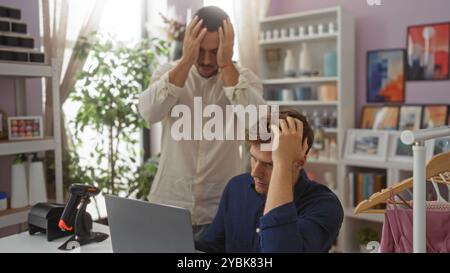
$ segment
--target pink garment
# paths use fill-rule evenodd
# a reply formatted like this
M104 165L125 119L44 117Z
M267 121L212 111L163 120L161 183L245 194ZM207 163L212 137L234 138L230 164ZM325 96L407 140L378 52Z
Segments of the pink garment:
M387 209L385 212L385 220L383 226L381 243L380 244L379 252L384 253L413 253L413 246L412 242L413 234L412 226L413 218L413 213L412 209L394 208L392 209ZM427 253L446 253L450 252L450 212L446 209L427 209L426 216L426 234L426 241Z

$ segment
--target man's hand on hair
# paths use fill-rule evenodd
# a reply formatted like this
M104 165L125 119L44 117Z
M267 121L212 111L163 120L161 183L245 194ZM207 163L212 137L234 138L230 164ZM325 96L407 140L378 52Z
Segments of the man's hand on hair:
M217 54L217 63L220 68L224 68L228 66L233 64L232 61L233 54L234 38L234 32L233 27L231 23L230 18L223 21L223 25L218 29L219 35L219 46Z
M305 162L305 155L308 148L307 139L302 139L303 133L303 123L299 120L291 117L287 117L286 120L282 119L279 120L279 127L272 125L271 128L274 133L275 140L278 144L277 148L272 152L272 159L274 166L281 165L285 167L293 167L297 168L303 166Z
M203 20L199 20L199 16L195 16L188 26L186 30L184 39L183 44L183 55L180 61L190 65L194 65L198 58L200 49L200 44L207 32L206 28L202 28Z

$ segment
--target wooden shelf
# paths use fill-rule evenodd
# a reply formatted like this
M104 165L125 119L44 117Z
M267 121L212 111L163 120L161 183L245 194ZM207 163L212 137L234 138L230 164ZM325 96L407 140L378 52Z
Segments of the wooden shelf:
M352 160L346 159L342 161L345 165L350 166L360 167L375 168L384 169L393 168L403 170L412 171L413 169L413 164L411 163L396 162L386 161L379 161L357 160Z
M287 78L269 79L265 79L261 82L265 85L276 85L291 84L295 84L308 83L306 84L313 83L319 83L336 82L338 81L338 77L301 77L297 78Z
M290 106L329 106L329 105L333 106L337 105L337 102L335 101L267 101L267 103L271 105Z
M24 223L28 221L28 214L31 208L32 207L28 206L26 207L14 209L9 209L5 211L0 211L0 228L1 228L17 224Z
M315 164L332 165L336 165L337 163L337 161L333 160L328 160L312 159L308 159L307 162L307 164Z
M12 141L0 141L0 156L8 155L12 155L24 153L39 152L41 151L54 150L56 146L53 138L49 137L47 138L34 140Z
M50 65L40 64L18 63L12 62L8 62L0 61L0 77L6 76L15 77L52 77L52 68Z

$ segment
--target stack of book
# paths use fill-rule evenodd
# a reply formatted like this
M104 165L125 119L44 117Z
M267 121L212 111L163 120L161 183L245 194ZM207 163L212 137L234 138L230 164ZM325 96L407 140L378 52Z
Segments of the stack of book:
M21 10L8 7L0 6L0 61L28 62L35 63L44 63L44 54L35 48L34 38L27 33L27 25L21 21Z
M386 187L386 173L380 172L351 172L348 174L350 189L350 205L355 207L361 202L369 198L373 194L380 191Z

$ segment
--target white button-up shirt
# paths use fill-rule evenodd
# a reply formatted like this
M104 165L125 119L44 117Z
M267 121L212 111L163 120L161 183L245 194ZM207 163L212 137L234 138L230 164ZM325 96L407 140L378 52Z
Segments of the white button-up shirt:
M161 156L158 171L154 180L149 197L150 202L177 206L189 209L192 214L192 225L201 225L211 223L216 213L224 187L230 178L242 172L242 160L239 153L240 140L182 140L176 141L171 134L171 127L180 117L171 117L171 110L175 105L182 104L189 107L193 117L194 109L194 97L202 97L203 109L208 105L214 104L220 106L225 116L226 105L265 105L262 95L262 84L256 75L249 70L235 66L240 75L236 86L230 87L223 87L221 72L209 78L202 77L193 65L183 88L181 88L169 83L169 71L175 67L176 63L174 62L162 66L154 73L152 83L147 90L140 95L139 102L139 110L143 118L149 123L162 122ZM204 125L211 118L203 118Z

